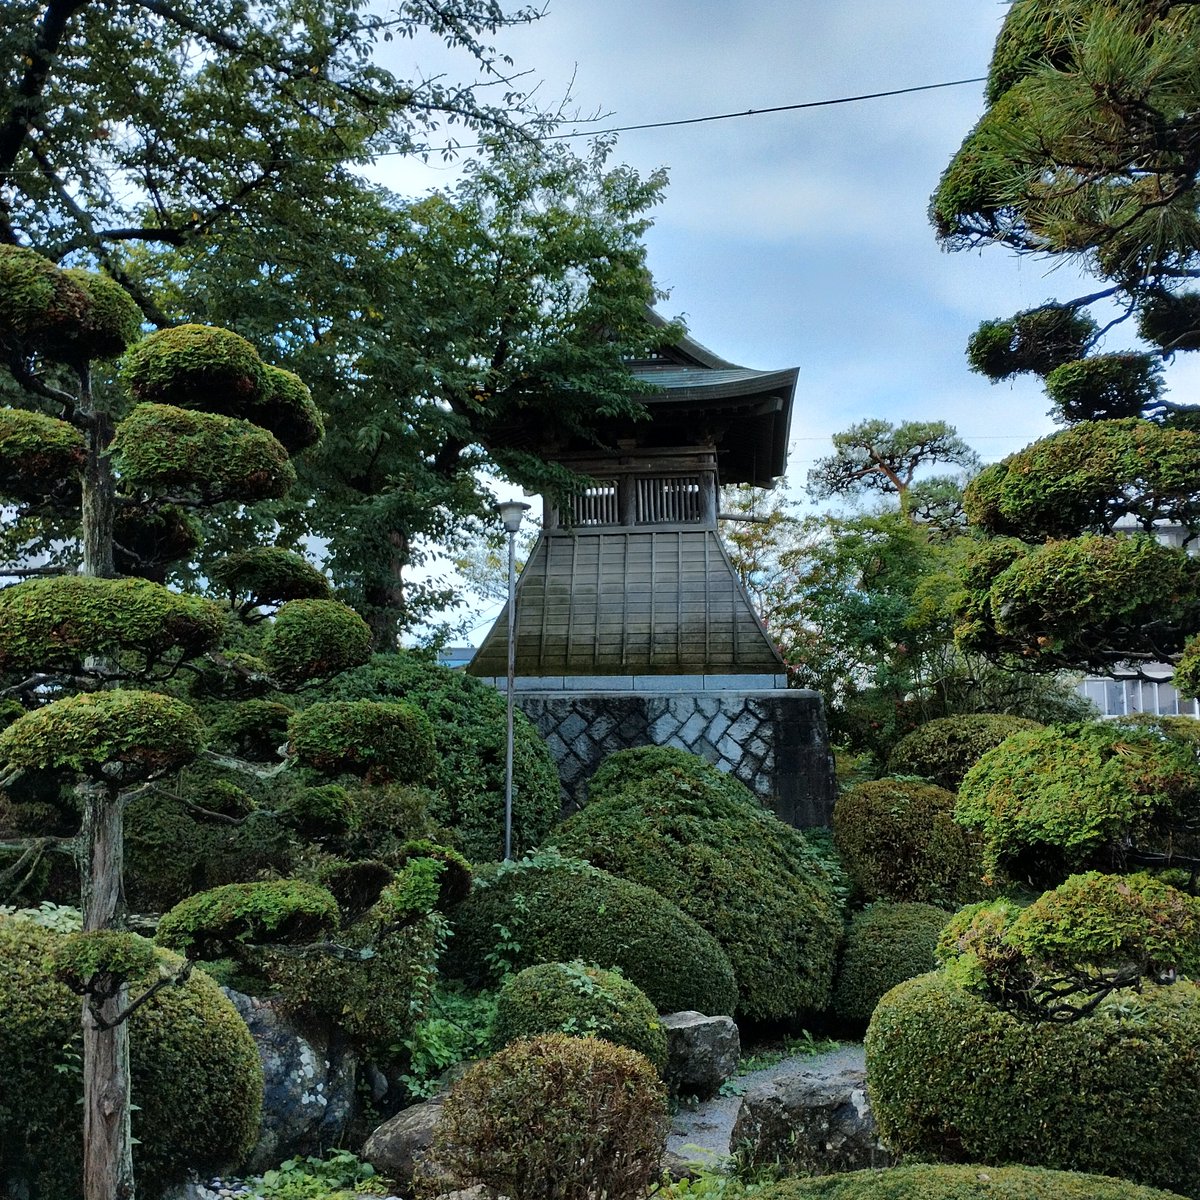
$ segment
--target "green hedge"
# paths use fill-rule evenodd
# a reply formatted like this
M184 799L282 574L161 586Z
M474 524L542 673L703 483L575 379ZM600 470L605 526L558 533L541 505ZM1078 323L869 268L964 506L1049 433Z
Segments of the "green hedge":
M951 792L957 792L964 775L985 753L998 745L1012 733L1041 727L1040 723L1019 717L997 714L967 714L930 720L899 740L893 748L887 763L888 774L922 776Z
M842 794L835 803L833 818L834 839L857 889L866 900L884 899L952 906L979 898L984 892L978 845L954 819L955 796L937 785L908 780L882 779L858 784Z
M130 1019L134 1162L139 1194L153 1196L191 1171L210 1172L235 1164L257 1139L263 1079L255 1044L244 1023L213 981L195 971L185 985L164 989ZM5 1085L0 1091L0 1177L16 1196L27 1186L30 1200L73 1200L82 1193L80 998L52 977L47 963L63 936L26 921L0 917L0 1058L4 1062ZM180 960L161 952L174 965Z
M547 841L565 853L587 859L600 868L660 892L711 933L728 956L739 985L738 1013L755 1018L786 1018L806 1010L823 1010L828 1003L842 922L833 883L801 833L752 802L733 798L722 781L715 782L668 768L601 800L594 800L555 830Z
M350 773L366 777L371 782L384 783L419 784L429 781L438 767L432 725L421 709L407 702L334 701L316 704L295 714L289 722L290 748L302 765L327 775Z
M518 1039L549 1033L565 1033L575 1036L595 1036L646 1055L661 1077L667 1066L667 1036L653 1004L639 988L615 972L577 961L545 963L530 967L507 979L497 995L494 1033L497 1045L506 1045Z
M737 996L734 971L718 942L693 919L651 889L608 874L578 860L543 851L524 860L481 868L471 895L450 914L455 932L448 947L443 969L476 987L490 986L505 973L540 963L580 959L618 970L648 996L659 1013L694 1010L710 1015L731 1015Z
M589 802L608 798L645 781L663 770L673 770L690 779L725 791L731 798L758 805L758 798L741 781L722 771L702 757L675 747L657 746L641 746L615 752L605 757L587 783L587 795Z
M868 1020L880 998L893 987L906 980L934 969L937 964L935 952L939 934L952 915L947 911L927 904L877 902L857 913L849 924L830 1011L837 1018L855 1022Z
M1200 989L1189 983L1114 994L1090 1016L1066 1024L1020 1020L955 985L939 972L901 984L879 1001L865 1039L872 1106L886 1145L904 1156L990 1164L1019 1163L1113 1175L1194 1197L1200 1194L1200 1142L1194 1134L1200 1118Z
M788 1179L766 1187L756 1192L756 1200L1178 1200L1177 1194L1106 1177L1022 1166L984 1167L969 1165L918 1164L878 1170L865 1170L813 1179Z

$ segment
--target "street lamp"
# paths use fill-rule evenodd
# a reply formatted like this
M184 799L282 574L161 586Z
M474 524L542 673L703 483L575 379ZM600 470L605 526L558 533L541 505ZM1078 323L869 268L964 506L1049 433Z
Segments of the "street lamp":
M495 509L503 524L508 536L508 597L507 672L506 694L507 706L506 741L504 860L509 862L512 857L514 682L515 670L515 586L516 580L515 557L515 540L524 514L531 507L527 503L509 500L496 504Z

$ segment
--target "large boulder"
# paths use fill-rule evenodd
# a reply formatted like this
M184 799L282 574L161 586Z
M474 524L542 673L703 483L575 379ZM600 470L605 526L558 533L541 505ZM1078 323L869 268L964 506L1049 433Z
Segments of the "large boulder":
M416 1173L427 1173L431 1165L430 1150L436 1128L441 1118L445 1094L400 1111L373 1131L363 1147L362 1156L379 1174L393 1180L401 1194L409 1195Z
M723 1083L733 1075L737 1068L740 1055L740 1038L737 1026L729 1016L710 1017L696 1011L684 1011L662 1016L661 1022L666 1031L668 1060L665 1078L672 1093L705 1098L716 1094Z
M815 1065L803 1064L751 1089L744 1097L731 1135L731 1145L738 1148L748 1168L778 1164L797 1174L823 1175L891 1165L893 1158L881 1145L866 1089L866 1064L862 1046L850 1046Z

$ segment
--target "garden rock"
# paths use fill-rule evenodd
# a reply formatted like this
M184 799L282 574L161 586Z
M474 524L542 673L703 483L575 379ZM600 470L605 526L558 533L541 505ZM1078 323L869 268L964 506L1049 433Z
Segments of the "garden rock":
M780 1163L797 1173L819 1175L892 1165L893 1157L882 1147L867 1095L865 1057L861 1046L853 1046L812 1064L756 1085L745 1094L730 1139L749 1167Z
M733 1020L727 1016L710 1017L696 1011L685 1011L662 1016L661 1021L667 1033L668 1057L666 1080L672 1093L708 1097L717 1093L721 1086L737 1069L740 1053L739 1031Z
M253 1035L264 1071L264 1094L260 1137L245 1165L249 1171L262 1171L290 1157L322 1153L325 1147L340 1144L354 1112L356 1061L350 1052L299 1034L283 1014L270 1002L224 988Z
M428 1171L431 1165L429 1153L435 1131L442 1114L442 1096L408 1107L386 1121L372 1132L363 1147L362 1156L380 1174L394 1180L400 1192L405 1195L411 1189L415 1173Z

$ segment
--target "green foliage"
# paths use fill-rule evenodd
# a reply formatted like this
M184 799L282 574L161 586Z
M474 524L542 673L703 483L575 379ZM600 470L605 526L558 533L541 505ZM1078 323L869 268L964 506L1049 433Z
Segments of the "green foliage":
M1069 308L1052 306L1036 308L1019 313L1006 320L986 320L968 340L967 359L972 370L996 382L1027 372L1044 377L1061 365L1081 358L1090 340L1097 332L1097 326L1090 318Z
M635 1051L600 1040L553 1034L517 1042L468 1069L447 1094L432 1153L445 1177L433 1184L440 1192L478 1183L514 1200L584 1200L601 1194L612 1200L640 1200L658 1172L668 1126L665 1091L649 1063Z
M837 798L833 812L834 837L853 881L865 899L916 902L952 907L980 896L982 868L977 844L954 819L955 796L942 787L916 780L884 779L857 784Z
M371 1165L360 1160L347 1150L329 1150L322 1159L314 1156L287 1159L278 1166L246 1181L253 1200L350 1200L364 1188L375 1194L387 1186L387 1181L379 1179Z
M1200 697L1200 636L1194 636L1186 642L1175 666L1172 683L1184 697Z
M237 702L219 704L206 712L209 747L219 752L256 762L278 762L280 748L287 742L287 725L295 710L277 701L258 699L248 699Z
M189 1170L212 1171L234 1162L254 1144L258 1131L263 1078L254 1042L240 1017L211 980L195 972L186 983L161 991L130 1018L135 1169L141 1186L151 1195L184 1177ZM32 922L0 919L0 1003L9 1017L0 1026L0 1053L5 1063L6 1086L0 1093L0 1172L8 1185L36 1200L77 1200L82 1176L80 1140L66 1133L78 1124L80 1030L79 999L52 975L48 965L62 938ZM158 978L157 965L148 977L133 981L133 992ZM177 969L178 959L162 954L162 966Z
M915 976L926 973L936 966L935 952L938 936L951 915L948 911L927 904L876 902L855 915L848 928L830 1010L838 1019L867 1022L880 998L894 986Z
M965 775L955 812L959 822L982 833L985 868L1042 885L1057 883L1071 871L1092 866L1118 868L1131 846L1147 845L1157 831L1161 836L1192 817L1200 787L1200 770L1189 747L1154 730L1099 723L1018 732L987 754Z
M71 276L31 249L7 244L0 248L0 344L4 347L5 357L26 358L34 353L47 353L55 358L79 331L90 306L89 294Z
M813 1179L787 1179L758 1190L755 1200L1178 1200L1177 1194L1108 1177L1023 1166L988 1167L938 1164L916 1164L882 1169L863 1170Z
M1086 421L1043 439L985 469L965 490L964 503L969 520L991 534L1013 534L1031 539L1072 537L1082 533L1109 533L1119 521L1134 519L1146 530L1159 520L1193 529L1200 523L1200 502L1196 495L1196 480L1200 473L1200 435L1133 418L1123 420Z
M575 1036L598 1037L615 1044L626 1046L646 1056L661 1077L667 1066L667 1043L665 1030L652 1003L641 990L617 973L576 961L544 963L524 969L506 980L497 995L494 1033L497 1045L506 1045L518 1039L549 1033L564 1033Z
M430 818L429 811L437 803L438 795L426 787L388 784L372 786L358 784L345 788L351 807L351 827L333 848L344 857L381 859L395 866L403 864L406 844L413 839L436 837L442 840L453 839L450 831L441 831Z
M265 942L297 943L319 939L337 928L340 914L334 897L323 888L298 880L229 884L192 895L164 914L156 930L156 940L162 945L197 959L218 959L236 952L239 946Z
M321 702L294 715L289 725L290 748L302 764L327 774L352 773L380 782L422 783L430 779L436 770L435 741L429 718L413 704L402 702L388 703L362 700Z
M702 757L677 748L664 746L641 746L610 753L600 764L588 782L588 801L603 800L644 782L663 770L673 770L681 776L704 786L726 791L730 799L754 805L761 803L754 793L736 778L718 769Z
M262 656L273 679L285 690L293 689L305 683L335 675L365 662L370 654L370 629L352 609L335 601L318 599L295 599L283 604L275 615L262 648Z
M1137 417L1157 404L1163 390L1162 365L1147 352L1099 355L1058 366L1045 378L1046 390L1055 407L1055 415L1067 422L1128 418Z
M427 1099L437 1090L439 1077L452 1066L486 1055L495 1048L493 1035L496 1007L496 993L468 991L457 984L438 981L430 991L423 1015L414 1023L403 1043L406 1071L401 1077L409 1094L414 1098Z
M712 1015L732 1014L737 995L733 969L716 940L693 919L653 890L603 872L582 861L545 851L521 860L480 869L471 895L451 913L455 934L448 948L445 970L477 987L492 983L503 974L540 963L579 959L617 970L647 995L658 1012L693 1010Z
M216 646L223 629L223 617L217 606L199 597L182 595L141 579L103 579L80 576L30 579L0 591L0 670L13 673L44 672L83 673L88 657L137 656L132 668L143 673L152 671L158 664L196 655Z
M97 930L88 932L80 931L68 934L51 951L50 962L54 976L74 992L85 992L95 976L104 975L127 981L157 971L158 960L153 943L135 934L117 930Z
M77 489L86 456L83 435L67 422L37 412L3 407L0 411L0 495L10 501L39 502Z
M247 421L207 412L189 411L179 406L145 403L137 405L118 427L112 446L114 464L124 486L135 491L193 497L206 506L229 501L251 502L284 496L295 482L295 471L283 446L272 434Z
M163 582L169 566L188 559L203 542L201 523L186 509L177 504L148 502L123 504L114 516L113 540L114 563L118 572Z
M662 770L602 800L594 800L552 832L549 842L563 852L588 859L597 867L656 890L707 929L729 957L739 986L738 1012L747 1016L773 1018L793 1016L805 1009L823 1009L828 1001L841 922L832 882L800 833L754 803L732 798L723 780L716 783L673 769Z
M287 827L308 841L321 841L340 838L350 831L354 816L354 806L345 788L335 784L301 788L288 797L280 813L280 819Z
M505 745L505 705L503 695L481 681L403 652L376 656L367 665L345 673L322 689L322 696L346 700L407 701L421 708L431 720L437 764L431 781L438 791L429 798L429 815L440 826L455 832L462 852L473 862L497 861L503 854ZM558 774L547 745L520 711L514 714L514 748L513 850L516 857L539 844L559 814L561 800Z
M1039 727L1037 722L1014 716L980 713L933 719L920 726L896 743L886 764L889 774L925 777L950 792L956 792L966 772L984 753L998 745L1012 733Z
M1200 293L1189 291L1175 294L1165 291L1154 291L1145 301L1138 316L1138 332L1143 339L1169 353L1200 349Z
M80 323L68 338L74 356L81 361L116 358L141 337L143 314L126 289L105 275L81 269L70 269L64 273L84 291L89 301Z
M253 421L271 431L292 455L312 447L321 441L325 433L323 420L308 387L295 373L276 366L265 365L266 384L261 401L246 414Z
M1200 1150L1190 1133L1200 1115L1200 989L1189 983L1113 995L1091 1015L1068 1024L1018 1020L935 973L904 983L884 997L876 1008L866 1039L869 1092L884 1142L894 1151L915 1157L988 1164L1019 1163L1115 1176L1196 1196Z
M251 607L303 599L330 599L331 589L326 576L299 554L279 547L259 546L235 553L217 561L209 569L210 578L233 596L235 600Z
M173 406L253 420L251 414L266 388L266 370L256 349L247 340L227 329L195 324L185 324L153 332L131 349L122 362L121 378L137 402Z
M0 761L29 770L73 771L114 784L130 784L173 773L196 756L203 746L203 728L193 709L181 701L151 692L112 691L71 695L25 715L0 732Z

